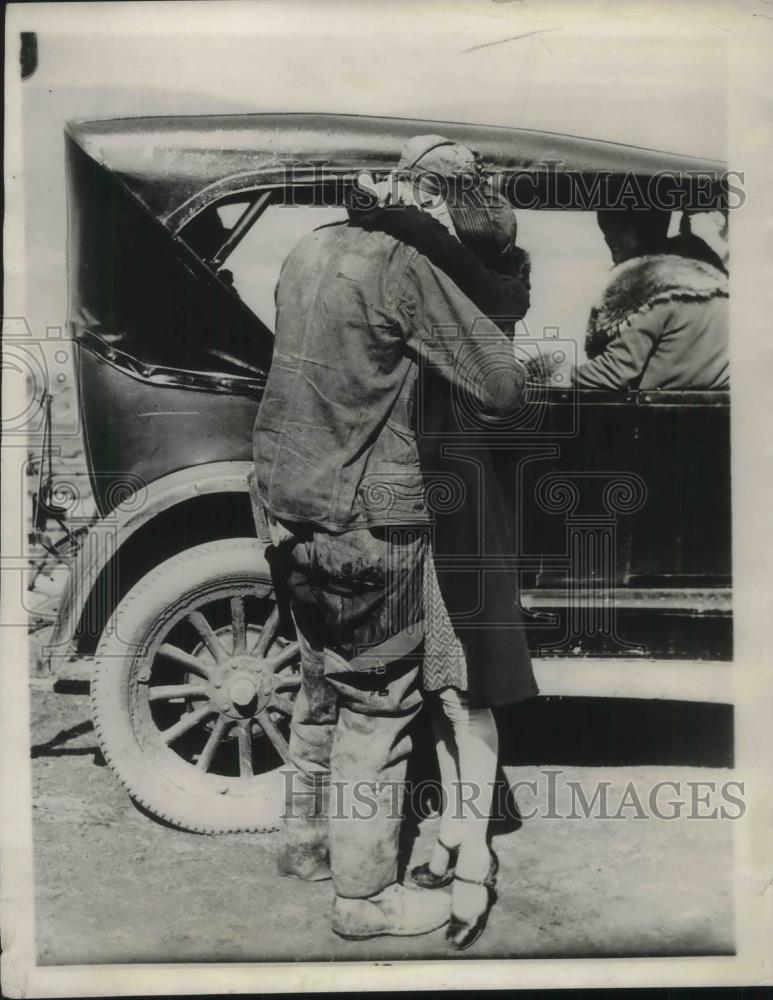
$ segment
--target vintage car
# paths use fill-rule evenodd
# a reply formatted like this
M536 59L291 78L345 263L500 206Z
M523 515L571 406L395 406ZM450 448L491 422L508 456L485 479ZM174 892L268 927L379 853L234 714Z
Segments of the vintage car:
M415 134L439 132L479 150L489 168L502 174L533 262L534 306L516 337L516 349L550 355L555 363L576 360L592 298L583 271L584 252L611 266L586 195L600 176L614 186L665 174L689 201L697 177L723 203L723 164L595 140L518 129L340 115L260 114L210 117L144 118L71 123L66 129L69 235L69 328L77 349L79 404L93 496L100 515L74 556L52 644L52 665L61 675L87 664L96 733L105 758L137 802L159 818L202 833L271 829L278 815L289 720L298 683L298 647L275 606L268 567L255 531L248 484L253 423L272 356L273 289L283 258L300 236L319 225L344 219L346 191L362 169L381 177L393 166L405 141ZM563 692L562 678L577 678L588 656L638 682L664 661L719 663L732 657L729 394L721 391L576 391L568 384L535 388L503 440L519 546L511 558L520 575L526 623L544 690ZM470 540L470 610L497 580L479 540Z

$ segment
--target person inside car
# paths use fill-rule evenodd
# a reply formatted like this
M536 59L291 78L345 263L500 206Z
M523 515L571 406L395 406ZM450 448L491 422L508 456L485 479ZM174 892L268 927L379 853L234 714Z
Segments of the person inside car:
M279 871L306 879L333 878L335 893L331 927L344 938L422 934L449 921L450 901L446 894L402 886L397 879L400 792L411 747L410 727L422 704L419 676L425 610L422 595L430 525L411 409L412 391L420 361L433 369L436 378L465 393L482 413L505 417L520 407L526 376L506 336L431 258L389 232L351 223L323 227L305 236L284 261L276 293L277 318L274 357L253 432L257 489L277 536L269 552L276 589L290 604L301 648L302 683L293 712L289 753L295 766L289 774ZM489 873L490 857L486 851L481 879Z
M667 238L671 213L663 209L607 209L598 212L598 221L614 263L613 273L599 303L591 310L585 344L588 361L578 367L573 378L577 387L595 389L723 389L729 386L728 328L729 298L727 274L706 255L703 260L673 252Z

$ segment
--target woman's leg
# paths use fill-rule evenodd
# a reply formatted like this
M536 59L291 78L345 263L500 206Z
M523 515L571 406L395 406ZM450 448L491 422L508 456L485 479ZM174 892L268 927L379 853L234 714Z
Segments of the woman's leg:
M457 875L480 882L490 870L491 856L488 844L488 828L491 812L498 757L498 734L493 716L489 709L469 709L467 695L455 688L447 688L438 693L444 713L450 724L458 762L459 782L456 801L459 807L456 815L460 849L456 867ZM488 897L487 890L482 886L456 881L453 892L453 912L462 919L472 918L485 907Z
M430 871L441 876L449 866L449 849L458 846L461 838L460 822L458 818L460 811L458 798L459 784L459 774L457 762L457 749L450 721L446 714L439 696L432 697L430 710L441 784L441 806L439 832L429 863Z

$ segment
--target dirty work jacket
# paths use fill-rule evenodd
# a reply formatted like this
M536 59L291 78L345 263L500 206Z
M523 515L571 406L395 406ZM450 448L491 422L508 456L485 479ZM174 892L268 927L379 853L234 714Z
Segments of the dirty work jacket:
M267 507L279 520L309 524L333 533L397 523L424 523L426 516L409 387L414 383L417 363L426 364L457 391L468 395L467 404L495 415L507 415L519 406L526 373L514 357L511 342L459 289L449 277L415 249L382 232L370 232L348 223L312 231L294 248L283 265L277 289L277 318L274 357L254 429L254 454L258 490Z

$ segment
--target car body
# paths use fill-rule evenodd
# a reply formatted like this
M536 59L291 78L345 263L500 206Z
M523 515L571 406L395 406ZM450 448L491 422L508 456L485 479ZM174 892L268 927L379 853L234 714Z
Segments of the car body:
M257 541L250 482L252 428L272 357L273 289L283 258L299 238L318 225L345 219L345 197L359 173L386 176L410 136L438 132L477 149L510 198L532 257L532 309L514 336L515 351L560 363L576 361L591 299L588 259L594 256L602 279L610 267L588 196L602 176L607 196L665 177L689 207L699 187L720 205L726 196L722 164L611 143L519 129L340 115L264 114L210 117L144 118L72 123L67 128L69 331L76 346L79 409L91 489L99 516L76 546L50 647L53 668L61 678L91 680L94 727L107 760L135 799L168 822L202 832L273 829L281 808L280 774L298 675L298 647L276 607L264 547ZM547 688L562 693L631 694L631 682L655 675L658 662L681 661L667 677L690 695L695 682L683 661L723 662L732 658L729 392L725 391L579 391L568 383L536 386L496 444L512 508L517 548L492 562L481 540L471 539L465 569L473 612L505 561L518 573L529 646L543 665L559 666ZM595 663L595 685L567 685L568 664ZM598 674L599 662L618 664L633 658L647 668Z
M215 247L205 222L231 206L253 205L253 229L273 202L340 205L346 185L360 169L383 174L393 165L406 138L437 131L479 149L489 168L530 181L537 211L551 208L558 197L552 178L707 176L719 183L723 164L588 139L506 128L338 115L277 114L179 118L126 119L68 125L70 328L78 350L79 397L93 492L102 520L103 544L83 548L72 569L54 642L60 663L66 650L90 651L116 600L151 564L193 543L251 529L244 476L251 459L251 429L271 356L271 323L256 315L216 272L228 262L228 250L213 268L206 259ZM728 392L581 392L546 389L512 437L522 545L518 562L535 648L586 652L633 650L659 656L727 658L731 655L729 399ZM582 567L571 551L583 532L611 532L614 554L604 565ZM561 480L578 497L564 509L550 500ZM585 608L584 636L572 624L570 606ZM549 350L558 333L549 328L536 335ZM598 453L604 453L605 472L598 469Z

